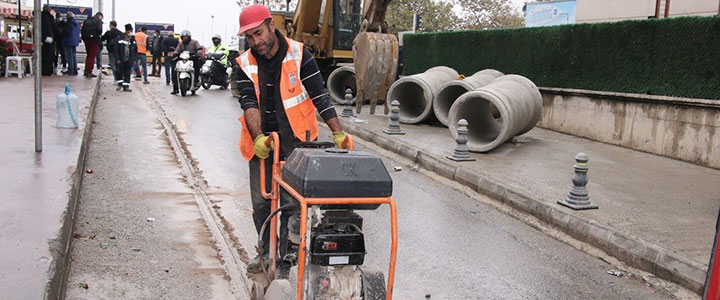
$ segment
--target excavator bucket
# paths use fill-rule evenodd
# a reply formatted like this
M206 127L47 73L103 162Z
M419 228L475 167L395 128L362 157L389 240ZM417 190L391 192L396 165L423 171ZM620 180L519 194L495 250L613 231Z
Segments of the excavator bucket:
M371 114L375 114L375 107L380 99L384 102L384 113L389 114L388 101L385 100L388 91L396 76L398 60L398 41L396 37L391 34L372 32L359 32L353 42L353 57L355 69L357 90L356 105L357 111L359 114L365 101L369 101Z

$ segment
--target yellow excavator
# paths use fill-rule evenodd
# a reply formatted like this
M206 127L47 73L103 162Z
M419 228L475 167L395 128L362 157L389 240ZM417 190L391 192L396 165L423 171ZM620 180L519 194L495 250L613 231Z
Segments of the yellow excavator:
M354 64L356 77L356 97L357 111L360 112L363 103L370 102L372 114L378 101L384 101L388 90L396 75L398 55L398 41L394 35L387 33L387 24L385 16L390 0L356 0L299 0L291 21L288 13L280 12L273 13L277 27L289 37L305 44L315 56L324 78L340 64ZM389 110L385 102L385 114Z

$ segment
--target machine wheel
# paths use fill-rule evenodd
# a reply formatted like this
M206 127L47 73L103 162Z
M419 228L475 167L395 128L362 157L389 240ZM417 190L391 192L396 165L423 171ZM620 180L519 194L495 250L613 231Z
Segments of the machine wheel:
M205 90L210 89L211 85L212 85L210 81L210 77L208 76L201 76L200 81L201 79L201 85Z
M363 286L363 300L382 300L386 299L386 283L384 278L384 274L380 271L369 268L360 268L362 272Z
M265 289L263 285L257 282L254 282L252 286L251 293L251 300L265 300L264 293Z
M190 80L189 78L185 78L180 80L180 92L181 96L186 96L188 91L190 88Z
M283 279L277 279L272 281L268 287L266 292L264 296L264 300L291 300L296 298L296 295L292 286L289 280Z

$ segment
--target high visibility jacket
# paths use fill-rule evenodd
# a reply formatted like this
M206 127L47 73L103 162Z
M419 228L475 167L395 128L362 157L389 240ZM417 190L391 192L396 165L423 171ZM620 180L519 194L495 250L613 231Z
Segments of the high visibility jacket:
M219 53L220 53L224 54L223 58L218 62L224 65L227 65L227 59L229 55L229 50L224 45L220 44L218 46L212 45L208 50L208 56L212 54Z
M315 111L315 107L310 97L300 79L300 73L303 51L303 44L288 38L286 38L288 45L287 53L282 63L279 87L283 106L294 135L301 141L306 141L306 132L310 131L310 140L315 140L318 136L318 126ZM260 104L259 84L257 60L250 51L246 51L235 60L241 68L253 83L258 104ZM251 160L254 155L254 143L247 126L244 115L239 120L242 124L242 130L239 145L241 153L246 160Z
M147 50L147 43L148 35L141 31L140 31L136 33L135 34L135 39L137 43L138 53L144 55L146 54Z

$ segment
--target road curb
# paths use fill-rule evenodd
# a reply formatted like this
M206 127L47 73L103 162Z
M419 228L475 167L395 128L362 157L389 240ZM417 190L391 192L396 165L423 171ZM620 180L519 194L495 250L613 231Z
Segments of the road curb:
M554 199L545 201L527 193L519 188L509 186L464 167L411 145L393 139L386 135L374 132L341 118L342 125L345 131L412 161L427 170L464 185L478 192L533 216L561 230L574 238L592 245L619 259L629 265L651 273L661 278L678 284L700 295L703 290L707 268L688 258L636 237L606 226L583 216L573 215L571 211L556 205Z
M49 243L50 249L53 259L47 274L48 281L43 299L64 299L66 283L69 269L69 259L72 245L74 228L78 202L85 168L85 161L88 149L95 109L102 80L102 73L100 73L96 79L91 98L88 115L86 120L82 138L81 146L75 170L72 176L72 180L71 189L69 193L68 204L64 213L62 226L57 239Z

